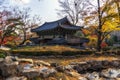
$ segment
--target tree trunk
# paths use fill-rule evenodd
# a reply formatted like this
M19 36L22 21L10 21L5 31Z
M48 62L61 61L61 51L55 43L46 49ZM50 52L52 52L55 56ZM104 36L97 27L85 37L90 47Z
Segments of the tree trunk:
M102 42L101 37L101 33L102 32L98 33L98 37L97 44L97 51L99 51L100 53L101 49L101 44Z
M120 22L120 1L117 2L116 0L117 8L118 12L119 22ZM120 23L118 24L120 25Z
M0 47L3 45L4 37L1 38Z
M26 39L26 32L22 32L24 33L23 41L18 45L23 45L25 43Z
M98 32L97 37L98 35L97 46L97 51L101 51L101 46L102 40L101 39L102 35L101 28L102 30L101 19L101 15L100 6L100 2L101 1L97 0L98 6L98 15L99 23L98 28Z

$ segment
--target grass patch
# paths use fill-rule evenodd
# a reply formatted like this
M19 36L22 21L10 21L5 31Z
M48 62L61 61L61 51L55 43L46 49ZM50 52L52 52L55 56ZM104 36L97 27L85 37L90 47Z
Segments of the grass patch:
M116 50L120 50L120 46L110 46L106 47L101 50L106 51L112 50L112 51Z
M53 56L59 55L68 56L81 55L81 54L85 55L94 53L94 51L90 50L81 50L73 48L66 46L33 46L31 47L24 47L16 49L13 49L12 52L13 54L17 54L15 53L19 54L18 53L22 55L26 55L31 56L29 55L34 56L46 56L55 55Z
M18 48L12 50L14 51L18 50L16 51L27 51L25 52L29 51L27 52L32 51L38 51L36 52L41 51L52 51L56 52L69 51L79 51L79 49L72 48L67 46L61 46L55 45L57 46L29 46Z

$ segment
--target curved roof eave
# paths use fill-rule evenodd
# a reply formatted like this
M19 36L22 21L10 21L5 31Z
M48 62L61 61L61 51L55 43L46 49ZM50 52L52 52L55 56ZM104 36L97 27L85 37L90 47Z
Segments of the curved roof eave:
M51 29L54 29L58 27L61 27L60 25L64 25L65 22L68 22L70 25L67 25L67 27L62 26L62 28L64 28L64 29L72 29L72 30L78 30L78 29L81 29L81 27L78 26L74 26L74 25L70 24L69 20L67 19L67 17L65 17L56 21L53 21L53 22L46 22L44 24L38 27L39 28L31 29L31 32L39 32L39 31L51 30ZM66 26L66 25L65 26Z
M77 30L81 30L82 26L69 25L60 25L62 28L67 29Z

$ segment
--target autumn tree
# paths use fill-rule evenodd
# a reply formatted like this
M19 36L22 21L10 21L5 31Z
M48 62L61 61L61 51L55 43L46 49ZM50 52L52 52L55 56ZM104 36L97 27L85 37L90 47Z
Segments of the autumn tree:
M120 27L120 0L113 0L113 1L116 5L118 13L118 17L119 21L118 23Z
M40 22L41 24L41 19L39 15L35 15L31 16L30 12L31 12L30 8L22 8L24 9L15 8L14 11L14 13L15 11L14 16L20 17L22 22L25 24L21 26L19 26L17 27L20 34L21 32L23 39L21 43L20 44L20 45L25 44L23 43L27 40L27 36L28 34L26 33L30 32L31 28L33 28L37 26L39 26Z
M97 34L97 50L100 51L101 51L101 44L110 33L115 30L119 30L117 22L118 22L118 12L116 11L117 7L116 9L115 4L113 1L114 0L101 0L103 1L97 0L97 7L96 5L92 7L95 9L93 9L89 12L87 14L85 19L85 23L87 23L87 25L92 26L93 26L94 29L96 34Z
M14 31L16 30L16 26L19 25L23 25L23 23L21 22L19 17L13 17L13 13L10 11L4 10L0 12L0 46L4 44L4 42L5 38L9 37L17 32Z
M82 15L85 14L84 12L86 8L86 7L88 4L86 0L59 0L60 5L61 9L60 11L59 9L58 15L64 17L62 16L67 16L70 20L72 24L76 25L80 24L78 25L82 25L83 17Z
M97 29L98 31L97 30L98 35L97 33L98 37L97 46L97 50L100 51L101 49L101 44L106 37L107 36L112 32L116 30L119 30L118 25L118 21L119 15L117 15L116 8L114 5L115 5L114 1L113 0L105 1L104 0L105 4L104 3L103 7L100 7L100 1L98 0L98 14L99 24ZM117 6L118 8L118 5Z

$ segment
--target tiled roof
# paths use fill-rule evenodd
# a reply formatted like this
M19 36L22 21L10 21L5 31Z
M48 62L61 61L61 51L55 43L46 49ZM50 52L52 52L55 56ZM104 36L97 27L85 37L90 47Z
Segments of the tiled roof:
M42 25L37 28L30 30L33 32L37 32L50 30L54 29L58 27L60 27L64 29L75 30L80 30L82 28L80 26L76 26L71 24L67 18L68 17L65 17L61 19L56 21L50 22L46 22ZM64 23L69 23L67 25Z

